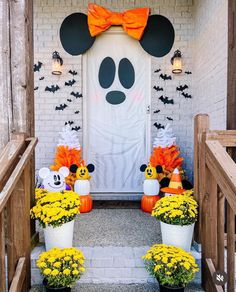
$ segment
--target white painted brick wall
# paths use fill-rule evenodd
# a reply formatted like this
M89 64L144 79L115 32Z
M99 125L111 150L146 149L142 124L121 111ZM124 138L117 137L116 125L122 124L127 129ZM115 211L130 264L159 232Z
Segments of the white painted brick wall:
M146 1L142 0L136 1L101 0L96 3L115 11L122 11L129 8L146 6L150 7L153 14L159 13L169 18L174 25L176 36L173 48L169 54L162 58L152 58L152 80L151 89L155 84L164 87L164 92L158 93L152 88L151 120L152 124L156 122L166 125L167 121L167 116L174 119L172 123L183 156L185 160L184 166L187 170L187 174L192 178L193 144L193 138L192 121L194 113L205 111L205 106L201 106L200 100L205 100L206 93L208 90L208 98L214 96L214 82L220 82L214 78L211 88L205 91L201 89L201 96L196 87L193 87L194 81L203 84L202 78L200 77L201 65L193 67L193 55L200 57L194 46L200 45L195 43L193 13L195 13L196 25L200 26L200 20L201 13L196 13L197 7L193 8L193 0L172 0ZM68 73L69 68L78 71L78 75L74 78L77 82L73 89L81 92L83 88L81 57L72 57L64 51L60 43L59 36L59 31L60 25L64 18L68 15L75 12L82 12L86 13L89 1L84 1L72 0L68 1L62 0L34 0L34 28L35 62L42 61L44 65L40 73L35 72L35 86L39 86L39 89L35 91L35 101L36 135L39 139L39 143L36 151L36 167L48 166L52 164L59 131L67 120L74 120L76 125L79 125L82 129L82 99L77 99L75 104L67 108L62 112L54 111L55 106L66 101L70 97L71 87L65 87L64 82L71 79ZM161 68L163 73L171 74L171 68L170 59L176 49L180 49L183 55L184 70L192 71L193 75L182 74L179 76L174 76L172 81L162 81L159 77L159 73L154 73L154 69ZM51 55L54 50L58 50L64 61L63 69L64 73L59 77L51 75ZM214 115L224 116L223 112L225 95L222 91L218 93L217 105L214 101ZM189 87L188 93L193 94L193 99L184 99L176 90L176 86L187 83ZM174 99L175 105L165 105L157 98L163 93L167 96ZM45 92L45 85L57 84L62 88L54 94ZM152 125L152 141L156 134L156 128ZM216 71L222 75L220 68L216 66L211 69ZM206 65L204 75L210 76ZM157 114L153 114L153 111L158 109L162 110ZM79 115L74 114L74 110L81 110ZM223 49L220 43L216 45L219 50ZM42 81L37 80L42 76L46 78ZM82 131L79 131L80 137L82 144ZM225 62L224 58L221 59L219 65ZM216 4L224 1L211 1ZM200 87L204 89L204 84ZM199 76L198 80L195 76Z
M193 113L194 115L198 113L208 113L210 117L211 129L225 129L226 125L226 110L227 88L227 46L228 42L227 37L227 1L223 0L200 0L195 1L194 12L195 31L194 54L194 78L193 82L194 88Z

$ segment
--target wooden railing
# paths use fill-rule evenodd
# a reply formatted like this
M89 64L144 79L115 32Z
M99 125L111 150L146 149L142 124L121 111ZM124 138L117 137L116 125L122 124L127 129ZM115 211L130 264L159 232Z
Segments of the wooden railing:
M223 291L235 292L235 225L236 203L236 164L230 156L233 152L232 150L236 145L236 131L232 130L224 131L213 131L209 130L209 117L206 115L197 115L195 118L195 138L194 169L195 191L196 197L199 203L199 221L195 231L195 240L202 244L202 280L203 286L207 292ZM215 271L226 271L228 279L225 286L214 285L213 276Z
M24 134L19 134L13 136L11 141L7 144L0 156L0 163L1 167L0 174L0 291L3 292L7 291L12 292L29 291L30 281L30 253L31 249L30 228L30 218L29 214L30 210L31 182L31 170L30 165L33 152L37 143L37 139L33 138L25 139Z

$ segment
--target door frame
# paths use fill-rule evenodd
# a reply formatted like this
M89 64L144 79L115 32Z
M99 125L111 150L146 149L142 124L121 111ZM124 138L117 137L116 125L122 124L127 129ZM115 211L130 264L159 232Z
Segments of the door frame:
M87 63L88 55L89 54L85 53L82 56L82 87L83 97L82 112L83 110L82 117L82 154L84 159L88 164L87 157L87 151L84 149L87 149L88 145L87 136L88 131L87 118L88 103L87 94L88 93L87 86L87 76L88 78L87 69ZM151 100L151 56L148 55L148 62L147 67L149 72L146 76L146 81L148 85L147 91L146 102L146 150L147 155L146 160L148 163L151 153L151 114L152 112L151 107L152 109ZM125 34L124 30L120 27L116 26L109 29L105 32L113 35L120 34ZM126 193L121 193L124 194Z

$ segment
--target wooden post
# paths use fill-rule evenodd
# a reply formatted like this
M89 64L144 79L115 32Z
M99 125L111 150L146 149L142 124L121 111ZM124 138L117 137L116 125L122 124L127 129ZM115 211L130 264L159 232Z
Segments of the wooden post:
M8 0L9 5L10 39L10 48L11 52L10 59L11 86L12 114L12 124L10 130L12 132L24 132L29 136L34 137L35 133L34 126L34 79L33 64L34 60L33 39L33 1L29 0L16 1ZM32 156L30 167L31 169L30 173L31 181L31 206L35 205L34 204L35 172L35 158ZM33 238L34 244L37 242L38 236L35 229L35 222L31 221L31 237Z
M5 227L4 212L1 212L0 215L0 291L6 292L6 276L5 259Z
M30 286L30 220L30 179L29 164L27 164L9 200L8 199L7 210L8 218L12 218L9 220L7 220L7 244L8 266L8 282L9 286L11 285L15 272L16 267L18 262L18 259L22 257L25 258L26 275L22 291L28 291ZM17 220L20 224L16 224Z
M0 90L1 94L0 103L0 151L1 151L9 140L9 135L12 124L12 114L11 110L12 108L11 104L10 79L10 60L9 37L9 12L8 1L1 1L0 10L0 19L1 23L0 28L0 65L1 63L0 70Z
M218 258L217 269L221 271L224 271L224 254L225 250L224 243L224 236L225 216L225 197L221 191L218 191L218 200L217 219L217 234L218 238L217 245L217 250Z
M235 291L235 215L229 203L227 203L227 270L228 274L227 289L229 291Z
M205 271L208 269L205 259L211 259L214 265L217 266L217 219L216 221L217 215L217 184L215 180L207 166L206 169L206 176L205 178L207 182L206 187L206 191L203 202L202 209L203 207L202 218L202 260L203 270L202 268L203 287L208 291L212 291L207 289L208 285L208 280L206 277Z
M209 130L209 116L206 114L200 114L195 116L194 121L194 190L196 198L199 204L199 218L195 228L195 233L194 238L196 242L201 243L201 239L202 217L202 206L203 198L205 194L205 146L206 134Z
M228 0L228 71L227 94L227 129L236 129L236 65L235 67L236 61L236 32L235 25L236 25L235 21L236 13L236 0Z

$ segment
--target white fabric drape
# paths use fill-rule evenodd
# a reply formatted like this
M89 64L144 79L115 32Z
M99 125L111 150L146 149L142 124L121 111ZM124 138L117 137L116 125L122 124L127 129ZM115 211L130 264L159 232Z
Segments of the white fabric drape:
M147 162L146 143L146 97L148 88L151 84L147 84L147 77L148 57L141 47L138 41L132 39L124 33L112 34L108 32L99 36L92 47L87 54L87 96L83 97L87 100L87 121L87 131L85 138L87 141L87 149L85 149L87 162L95 164L95 171L92 175L91 186L92 192L123 192L127 193L142 192L142 184L143 174L139 171L140 165ZM98 75L100 64L105 57L112 57L116 65L116 72L113 84L108 89L104 89L99 85ZM133 86L129 89L125 89L120 82L118 74L118 67L119 63L122 58L128 58L135 70L135 81ZM124 92L126 96L126 100L122 103L118 105L109 104L106 100L106 93L113 90L118 90Z

